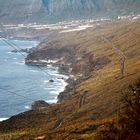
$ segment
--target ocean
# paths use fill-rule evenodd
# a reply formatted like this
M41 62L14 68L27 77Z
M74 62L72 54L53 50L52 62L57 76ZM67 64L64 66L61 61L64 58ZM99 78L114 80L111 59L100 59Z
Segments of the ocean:
M32 103L37 100L44 100L48 102L49 103L56 103L58 94L63 91L66 85L66 83L60 78L68 78L67 76L59 74L58 72L58 68L53 67L50 65L42 66L42 68L41 69L37 68L39 67L26 65L24 62L24 56L19 53L10 52L14 49L0 39L0 120L3 120L4 118L8 118L16 114L29 110ZM31 41L15 40L11 40L12 42L21 48L28 48L35 47L38 43L39 42ZM54 82L49 82L50 78L54 80ZM26 54L24 53L24 55L28 55Z

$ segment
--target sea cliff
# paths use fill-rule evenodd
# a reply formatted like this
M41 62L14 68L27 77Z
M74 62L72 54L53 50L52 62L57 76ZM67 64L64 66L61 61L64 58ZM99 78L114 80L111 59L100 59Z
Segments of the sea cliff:
M48 62L48 60L58 61L53 64L62 66L66 66L66 70L72 78L68 80L69 84L64 92L63 92L58 96L59 102L41 109L31 110L12 117L4 122L0 122L0 136L3 138L11 134L11 138L22 139L49 139L58 140L65 139L69 140L74 139L80 139L93 140L98 134L99 130L104 130L104 126L111 126L112 122L117 121L118 110L123 112L124 105L122 92L129 87L129 85L136 81L139 76L140 78L140 64L139 60L140 52L139 47L140 39L138 38L140 21L138 20L120 20L112 22L105 22L96 26L80 31L63 33L57 32L54 39L53 37L49 42L47 39L41 42L37 48L29 54L25 60L27 64L31 64L35 62L39 63L41 59ZM126 56L125 71L123 76L121 72L121 67L122 53L120 55L120 51ZM116 48L112 47L112 43ZM107 42L104 38L106 38Z

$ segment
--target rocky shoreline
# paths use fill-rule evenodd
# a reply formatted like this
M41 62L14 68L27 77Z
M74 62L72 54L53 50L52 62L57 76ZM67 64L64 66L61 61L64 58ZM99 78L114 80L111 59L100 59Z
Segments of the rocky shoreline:
M58 70L60 74L68 75L69 77L66 82L68 83L68 84L63 92L61 92L58 96L58 103L62 102L66 100L70 97L74 90L76 86L77 85L89 77L90 77L91 72L99 70L111 62L111 61L108 57L104 56L100 56L96 57L92 51L87 48L83 46L82 50L80 50L80 44L77 44L76 40L72 40L74 35L76 39L79 32L76 32L68 34L61 34L58 32L53 33L55 34L55 38L51 38L50 42L47 39L40 42L38 46L34 48L30 49L25 60L25 64L28 65L33 65L40 66L47 65L51 65L55 67L58 67ZM82 38L82 36L88 34L84 31L81 31L84 33L78 36ZM90 30L85 30L90 33Z
M35 105L35 110L31 110L14 116L7 120L0 123L0 127L1 137L3 138L9 134L13 134L12 139L32 139L36 140L40 138L47 139L59 140L65 139L69 140L74 139L94 139L94 136L102 129L104 133L104 128L108 130L105 126L105 124L112 126L112 122L118 122L118 105L119 107L119 112L123 110L124 104L122 100L122 93L125 89L127 91L129 86L136 81L139 76L140 64L139 58L140 54L139 47L139 40L138 38L140 21L119 21L100 25L94 28L88 29L86 31L82 31L60 34L57 35L48 42L48 38L39 44L35 50L28 54L25 61L27 65L47 65L49 60L58 61L51 65L62 66L67 66L68 69L62 67L62 71L66 70L66 71L72 78L67 80L68 84L65 90L58 95L58 103L56 104L49 105L43 101L37 101ZM113 43L119 49L124 52L127 57L126 72L125 76L120 78L120 61L119 57L109 44L102 40L103 35ZM42 62L43 59L46 63ZM116 136L116 134L112 136Z
M27 55L27 57L25 59L25 63L26 65L30 65L39 67L42 66L51 65L53 67L57 67L58 69L59 74L67 75L70 78L66 79L62 78L64 77L60 78L65 81L67 84L64 91L59 93L59 96L58 94L57 99L59 104L65 97L62 96L67 96L69 89L72 89L73 85L74 86L76 79L71 73L72 67L71 69L71 65L68 61L69 64L66 64L66 61L64 61L63 55L68 56L66 55L65 55L65 51L67 54L67 50L64 50L64 53L62 48L62 50L60 50L54 49L55 53L52 52L53 54L49 55L46 57L46 53L42 51L40 53L40 49L39 46L37 46L32 48L18 49L14 49L10 52L17 53L26 53ZM40 101L35 101L33 104L36 104L36 102L38 107L35 109L45 107L45 103L44 105L42 104L43 100L40 105ZM62 51L63 52L60 56L58 55L58 56L53 58L54 54L58 54ZM35 54L39 52L39 56L38 55L32 58L32 54ZM12 38L12 40L16 39L18 38ZM30 40L28 37L27 40ZM24 38L19 38L22 39ZM49 51L48 54L50 53ZM68 57L67 60L69 59ZM51 78L50 81L52 80ZM52 51L51 49L50 51Z
M25 64L28 65L40 66L51 65L54 67L58 67L58 72L61 74L68 75L69 78L65 81L68 85L66 86L64 91L59 93L58 98L57 96L58 102L56 103L61 103L68 99L70 99L69 98L73 92L76 86L77 85L89 77L91 69L96 68L95 70L97 70L103 67L107 64L111 61L106 58L105 57L96 59L91 55L89 54L85 56L79 60L74 60L77 59L74 55L72 63L71 59L66 58L70 56L65 55L67 54L67 52L60 55L56 56L60 50L62 51L63 49L57 50L59 49L54 50L56 49L53 50L52 55L48 55L50 50L49 51L47 50L40 51L39 47L37 48L33 48L27 56L25 60ZM54 59L52 59L53 57L54 55ZM42 60L43 59L45 60Z
M68 94L69 94L70 89L71 89L75 86L76 82L76 79L74 75L71 75L70 70L68 70L72 68L70 68L66 65L62 65L56 62L57 63L55 63L50 60L51 61L42 60L38 61L34 60L36 61L29 61L27 62L26 60L25 64L28 65L38 66L36 67L51 65L53 67L57 67L58 69L59 74L67 75L68 77L68 79L63 78L63 76L60 78L59 79L65 80L63 81L67 83L67 85L65 87L64 91L60 92L58 96L57 97L57 103L60 103L61 102L69 96ZM54 82L54 80L52 79L50 79L49 82ZM38 104L38 108L40 108L42 108L42 104L41 103L40 107L39 106ZM34 101L37 102L39 101ZM43 106L44 107L47 105Z

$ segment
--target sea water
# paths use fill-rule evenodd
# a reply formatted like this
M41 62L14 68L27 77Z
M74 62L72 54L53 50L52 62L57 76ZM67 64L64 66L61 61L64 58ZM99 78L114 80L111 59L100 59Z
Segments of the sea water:
M0 118L7 118L11 117L11 116L28 110L33 102L37 100L44 100L50 103L56 103L57 101L57 96L60 92L64 90L66 83L60 78L67 78L67 76L61 75L58 72L57 68L55 68L49 65L43 66L42 66L40 70L37 66L31 66L24 64L25 56L28 54L24 53L25 54L10 52L14 49L11 47L1 39L0 40ZM21 48L28 48L35 47L38 43L34 41L10 40L17 46ZM50 78L54 80L54 82L49 82Z

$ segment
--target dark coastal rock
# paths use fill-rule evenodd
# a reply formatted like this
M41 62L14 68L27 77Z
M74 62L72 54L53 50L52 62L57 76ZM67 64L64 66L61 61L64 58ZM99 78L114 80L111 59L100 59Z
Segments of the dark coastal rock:
M62 64L62 67L61 69L66 69L66 65L65 68L63 66L63 64L66 64L67 62L67 65L70 60L72 61L73 55L73 53L71 49L67 48L56 48L56 47L54 48L48 44L46 42L46 46L47 44L48 46L44 48L42 48L40 43L39 47L35 47L37 48L31 51L30 52L27 56L25 60L28 65L29 62L29 64L35 60L57 60L60 62L58 63L61 67ZM49 48L50 47L52 48Z
M41 108L45 108L49 106L50 105L46 102L42 100L38 100L40 101L35 101L31 106L32 111L33 110L36 110Z
M108 60L110 59L106 57L95 57L94 54L90 53L86 53L88 54L83 55L83 57L74 64L72 68L72 74L74 75L81 74L85 76L91 75L90 74L90 72L101 69L106 65L112 61Z
M63 103L61 102L65 101L70 98L71 95L70 92L69 93L66 89L65 91L60 93L57 98L58 99L58 103Z
M26 49L19 49L21 50L15 49L10 52L19 53L17 52L22 52L29 53L29 51L26 47Z
M69 98L71 95L71 91L75 92L73 91L75 91L75 87L77 83L77 81L73 78L69 78L65 81L69 84L65 87L65 90L58 95L57 100L58 98L58 103L60 103L68 99L69 99Z
M52 79L50 79L49 82L53 83L55 81Z
M70 67L71 66L62 64L60 65L59 66L59 70L58 68L59 73L64 74L68 74L70 69Z
M58 78L56 79L60 79L65 80L65 78L63 77Z

